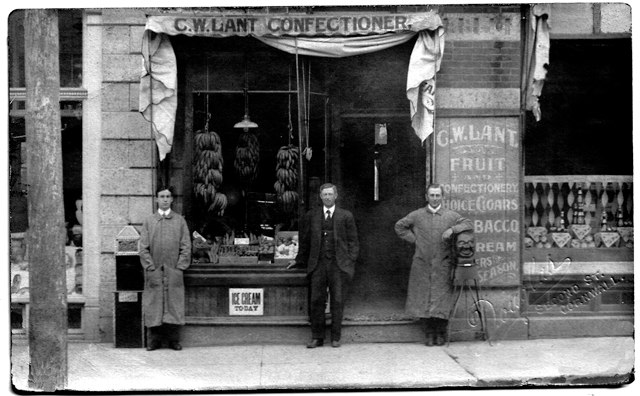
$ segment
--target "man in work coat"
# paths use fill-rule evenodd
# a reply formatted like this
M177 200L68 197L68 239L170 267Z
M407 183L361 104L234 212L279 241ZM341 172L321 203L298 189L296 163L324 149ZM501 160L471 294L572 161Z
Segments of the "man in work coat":
M191 242L186 221L182 216L171 210L171 205L173 201L173 187L159 187L156 193L156 202L159 210L145 219L141 230L140 249L140 260L144 270L145 284L143 294L143 308L144 322L147 329L147 350L151 351L159 348L163 339L168 342L170 348L177 350L182 349L179 340L179 328L185 323L184 304L185 299L184 292L183 271L189 267L191 259Z
M335 205L338 193L335 185L327 183L320 186L320 197L323 203L323 209L318 208L308 211L302 222L298 255L290 265L302 266L306 263L308 276L310 280L310 315L312 338L307 348L315 348L323 345L325 333L325 311L327 291L329 287L331 319L331 338L333 347L340 347L340 342L344 300L347 294L347 284L354 274L355 262L359 253L359 243L355 221L352 213Z
M426 345L444 345L446 341L447 327L453 299L453 289L452 280L454 260L452 258L451 240L453 235L472 229L472 222L455 212L442 207L443 190L440 185L430 185L427 190L426 198L428 202L427 206L410 213L395 224L395 230L398 236L404 240L415 245L415 251L411 268L405 309L408 314L421 319L425 327Z

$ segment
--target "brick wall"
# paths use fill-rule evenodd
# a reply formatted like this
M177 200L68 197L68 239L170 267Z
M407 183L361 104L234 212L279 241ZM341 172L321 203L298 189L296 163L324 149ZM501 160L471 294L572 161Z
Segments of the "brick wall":
M520 52L520 43L512 41L466 41L454 41L446 42L445 49L440 71L437 77L438 87L443 88L518 88L520 84L521 61Z

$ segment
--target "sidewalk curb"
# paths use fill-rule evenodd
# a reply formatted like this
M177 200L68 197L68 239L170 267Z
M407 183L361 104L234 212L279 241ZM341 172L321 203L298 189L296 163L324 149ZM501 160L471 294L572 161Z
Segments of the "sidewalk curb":
M141 348L114 348L112 344L72 343L68 345L68 390L81 391L135 392L140 391L295 391L424 389L481 389L559 387L622 387L634 381L634 340L630 337L606 337L600 338L554 339L494 342L492 346L485 342L461 342L442 347L427 347L422 343L348 343L339 348L327 347L308 349L303 345L249 345L186 347L181 352L165 349L149 352ZM27 384L29 351L27 345L14 345L12 349L12 380L17 389L28 390Z

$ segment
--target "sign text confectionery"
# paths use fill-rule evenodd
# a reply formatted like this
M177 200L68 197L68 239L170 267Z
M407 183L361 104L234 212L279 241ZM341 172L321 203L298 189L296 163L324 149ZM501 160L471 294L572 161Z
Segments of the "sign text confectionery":
M481 284L498 285L515 285L519 283L519 236L521 231L519 198L520 162L520 135L517 118L470 117L455 119L438 119L434 139L435 143L436 179L443 186L444 196L443 205L470 219L473 223L476 240L476 258L478 262L478 279Z
M161 15L148 17L146 28L157 33L165 33L171 35L209 36L214 37L237 36L246 36L250 35L261 36L269 35L273 36L288 35L316 36L339 35L357 35L378 34L397 31L420 31L426 29L434 29L440 24L440 20L435 12L423 12L422 13L364 14L348 13L334 14L328 13L315 15L311 14L281 14L212 16L187 14L183 15Z

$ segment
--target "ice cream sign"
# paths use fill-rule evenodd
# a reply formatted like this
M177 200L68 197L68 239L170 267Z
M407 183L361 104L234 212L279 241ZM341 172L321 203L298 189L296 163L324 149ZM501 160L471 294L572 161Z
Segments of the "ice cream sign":
M229 315L248 315L261 316L264 312L264 289L260 288L229 288Z

